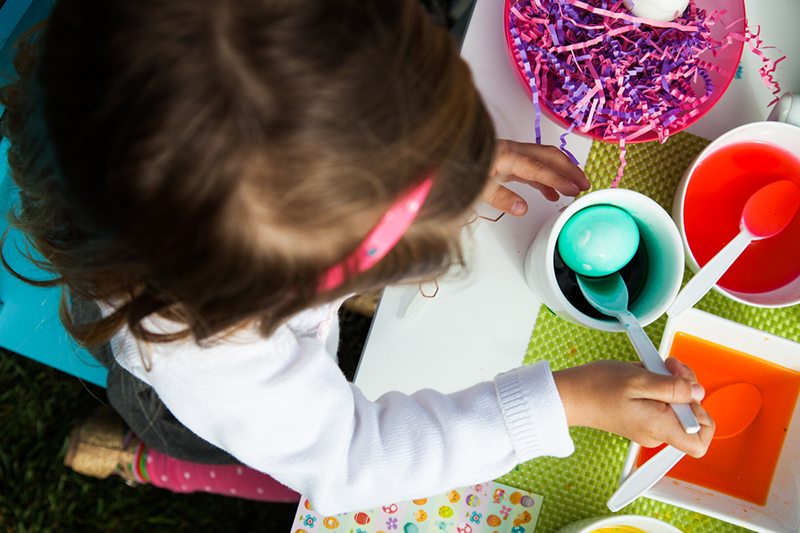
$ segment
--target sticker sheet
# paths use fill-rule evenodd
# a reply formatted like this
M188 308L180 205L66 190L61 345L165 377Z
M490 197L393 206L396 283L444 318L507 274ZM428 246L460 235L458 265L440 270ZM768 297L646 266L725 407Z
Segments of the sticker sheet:
M529 533L534 531L543 500L542 496L494 482L489 482L451 490L446 493L432 497L388 504L375 509L329 516L320 515L314 511L312 502L304 498L299 507L292 529L292 533L420 533L428 532L459 533Z

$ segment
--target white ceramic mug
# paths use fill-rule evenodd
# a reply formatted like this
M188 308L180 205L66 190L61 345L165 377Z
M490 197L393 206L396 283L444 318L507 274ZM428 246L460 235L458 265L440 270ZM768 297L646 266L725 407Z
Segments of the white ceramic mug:
M785 93L775 105L769 115L768 121L784 122L795 126L800 127L800 96L789 93Z
M772 121L756 122L743 125L724 134L712 142L701 152L687 171L678 186L674 199L672 214L682 237L688 266L694 273L701 269L688 246L685 231L683 214L686 195L691 176L699 165L711 154L729 145L745 142L761 142L773 145L800 158L800 99L787 92L773 109L770 118L782 122ZM800 303L800 275L790 283L772 291L759 293L748 293L730 290L715 285L713 289L719 293L733 300L750 305L761 307L785 307Z
M646 247L648 263L640 293L629 302L630 309L643 325L650 324L664 313L680 289L684 270L684 255L681 237L672 219L667 212L653 200L643 194L627 189L604 189L589 193L576 200L544 223L527 253L524 270L528 284L541 297L544 304L557 315L574 323L605 331L624 331L617 320L609 317L604 319L595 318L580 311L565 295L557 281L555 265L557 239L566 221L581 209L594 205L612 205L622 208L634 218L640 231L641 245Z

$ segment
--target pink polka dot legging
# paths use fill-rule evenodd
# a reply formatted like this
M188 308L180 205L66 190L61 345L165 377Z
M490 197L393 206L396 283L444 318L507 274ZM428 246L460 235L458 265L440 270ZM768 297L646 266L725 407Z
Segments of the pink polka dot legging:
M146 447L140 443L132 466L135 478L142 483L148 483L178 493L204 492L255 500L274 502L299 502L300 495L267 475L246 466L233 464L213 465L183 461Z

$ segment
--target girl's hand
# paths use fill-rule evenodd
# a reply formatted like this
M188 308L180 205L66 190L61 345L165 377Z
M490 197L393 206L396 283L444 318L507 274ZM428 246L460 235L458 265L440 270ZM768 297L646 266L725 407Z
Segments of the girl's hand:
M567 196L575 196L581 192L589 189L590 183L580 168L572 163L566 154L556 147L504 140L498 140L489 184L481 197L496 208L513 215L520 216L527 212L527 204L522 197L501 184L511 181L526 183L539 190L545 198L551 201L557 201L560 193Z
M665 362L674 376L665 376L649 372L637 364L614 361L600 361L555 372L554 377L565 408L569 426L587 426L611 432L630 439L646 447L653 447L665 442L697 458L704 456L714 433L714 422L698 402L704 397L704 391L691 370L675 359L671 358ZM690 403L701 426L699 433L690 436L684 432L669 403Z

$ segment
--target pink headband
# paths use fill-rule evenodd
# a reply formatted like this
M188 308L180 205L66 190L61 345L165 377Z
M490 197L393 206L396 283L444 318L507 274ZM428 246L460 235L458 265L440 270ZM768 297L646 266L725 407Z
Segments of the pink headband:
M330 268L323 277L320 287L320 291L328 291L342 284L348 271L358 273L368 270L384 257L397 243L405 233L416 217L428 195L433 183L432 177L428 177L419 184L413 187L395 202L352 254L339 263Z

